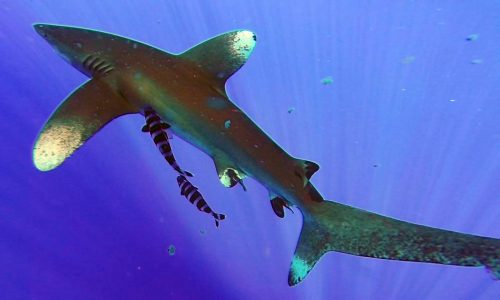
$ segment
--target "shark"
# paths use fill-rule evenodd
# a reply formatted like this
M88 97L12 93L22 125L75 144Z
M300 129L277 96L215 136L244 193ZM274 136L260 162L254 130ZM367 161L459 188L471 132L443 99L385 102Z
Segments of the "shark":
M135 40L100 31L77 27L38 23L33 27L67 62L90 78L68 96L55 110L40 131L33 148L33 164L40 171L51 171L60 165L104 126L116 118L129 114L143 114L148 109L153 109L174 134L201 150L213 159L219 179L224 186L229 187L249 176L267 188L272 209L280 217L284 217L284 208L296 207L302 214L302 228L289 270L288 283L291 287L303 281L324 253L334 251L359 256L393 260L464 266L484 266L496 280L500 279L500 239L450 231L402 221L325 199L310 181L312 175L320 169L314 162L293 157L284 150L244 113L229 97L225 89L226 81L246 63L256 44L256 35L250 30L234 30L211 38L179 54L173 54Z

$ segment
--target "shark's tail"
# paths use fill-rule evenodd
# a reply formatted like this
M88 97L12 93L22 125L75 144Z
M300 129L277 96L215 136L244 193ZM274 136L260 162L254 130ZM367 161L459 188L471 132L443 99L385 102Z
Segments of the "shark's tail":
M385 259L434 263L465 266L485 266L492 274L495 279L500 279L500 239L470 235L418 225L386 217L334 202L324 201L309 206L304 212L304 222L289 274L289 285L294 285L303 280L323 254L329 251L336 251L355 255Z

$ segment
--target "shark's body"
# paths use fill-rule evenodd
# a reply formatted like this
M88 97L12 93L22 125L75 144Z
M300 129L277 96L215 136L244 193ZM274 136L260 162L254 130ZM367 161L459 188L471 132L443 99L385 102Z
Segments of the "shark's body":
M311 162L294 158L280 147L227 97L224 86L227 79L245 63L256 42L256 36L250 31L234 31L210 39L179 55L170 54L142 43L106 33L80 28L42 24L36 24L35 29L70 63L92 79L70 95L53 114L40 133L34 148L34 163L40 170L47 171L58 166L96 132L111 120L124 114L141 113L147 108L153 108L170 127L174 133L203 151L214 159L217 171L222 183L227 186L234 185L229 175L235 173L238 179L249 176L257 180L269 190L275 212L282 217L283 206L293 205L299 208L304 218L304 224L289 275L289 284L293 285L301 281L325 252L334 251L379 258L473 266L485 265L497 279L500 275L500 240L452 232L408 223L381 216L333 202L325 200L308 180L319 167Z

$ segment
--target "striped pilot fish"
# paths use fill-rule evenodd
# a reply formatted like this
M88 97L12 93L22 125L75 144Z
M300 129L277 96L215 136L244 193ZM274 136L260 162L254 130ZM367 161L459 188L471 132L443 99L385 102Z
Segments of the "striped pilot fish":
M198 210L210 214L214 217L216 226L218 227L220 221L225 219L225 215L216 213L212 210L203 198L199 191L197 187L193 186L183 175L178 175L177 180L178 184L181 189L181 195L185 196L192 204L196 206Z
M189 177L194 176L189 172L181 169L176 161L171 148L166 131L170 126L162 121L158 114L151 108L147 106L143 111L146 122L142 129L143 132L149 132L159 150L166 160L179 174L188 176Z

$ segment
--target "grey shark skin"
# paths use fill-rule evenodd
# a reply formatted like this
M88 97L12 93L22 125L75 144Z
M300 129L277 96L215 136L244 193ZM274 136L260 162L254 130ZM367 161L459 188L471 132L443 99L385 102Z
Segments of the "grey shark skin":
M33 153L34 164L39 170L48 171L57 167L86 141L110 121L125 114L140 113L147 107L153 108L171 127L172 132L195 146L213 158L221 183L231 187L229 174L236 174L239 179L250 176L265 186L269 191L273 209L279 217L283 217L283 207L294 206L300 209L303 216L303 226L289 272L288 284L294 285L303 280L324 253L334 251L376 258L467 266L485 266L497 280L500 276L500 240L454 232L413 224L382 216L338 203L324 200L308 179L320 168L315 163L294 158L281 148L229 99L225 91L225 81L244 64L255 46L256 37L251 31L241 30L225 33L203 42L179 55L170 54L140 42L107 33L81 28L44 24L34 24L35 30L50 43L63 58L91 79L68 96L47 121L36 140Z

